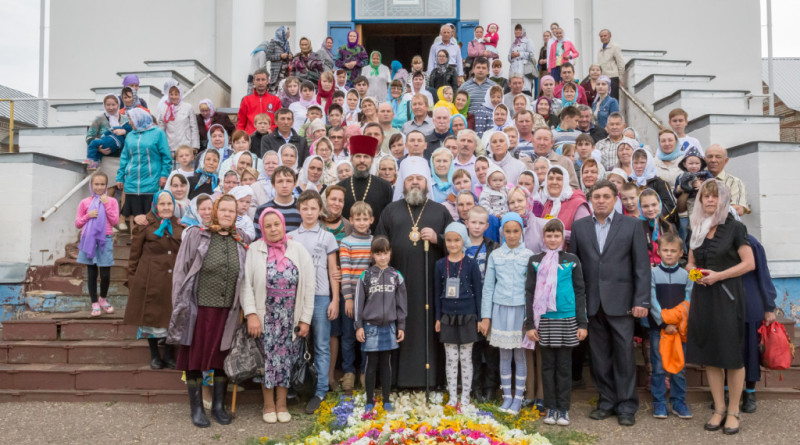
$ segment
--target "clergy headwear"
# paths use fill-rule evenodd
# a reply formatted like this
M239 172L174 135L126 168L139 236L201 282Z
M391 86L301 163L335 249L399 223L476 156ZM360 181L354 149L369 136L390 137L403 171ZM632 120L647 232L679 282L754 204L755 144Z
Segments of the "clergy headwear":
M426 181L427 197L432 200L432 182L430 169L427 161L423 157L413 156L409 156L403 160L400 166L396 183L395 182L393 202L404 198L404 187L406 178L415 175L420 175L424 177Z
M349 148L351 156L358 154L365 154L371 157L375 157L379 141L374 137L362 135L355 135L350 137L349 142Z

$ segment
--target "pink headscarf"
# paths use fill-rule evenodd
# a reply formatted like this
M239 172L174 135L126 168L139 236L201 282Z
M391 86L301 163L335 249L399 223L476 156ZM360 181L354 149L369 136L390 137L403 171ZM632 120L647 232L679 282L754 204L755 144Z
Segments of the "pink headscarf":
M556 298L557 292L559 260L559 253L561 249L550 249L545 247L545 255L542 259L537 271L535 292L532 307L535 329L538 329L541 316L548 312L552 312L557 311ZM527 336L524 336L522 345L524 348L533 350L535 347L535 343L529 340Z
M261 214L258 222L263 236L264 234L264 230L263 221L266 215L270 213L276 214L280 220L283 227L283 238L277 242L270 242L264 235L264 240L268 248L268 262L274 262L278 272L283 272L289 264L289 259L285 257L288 239L285 229L285 218L281 212L273 208L266 208Z

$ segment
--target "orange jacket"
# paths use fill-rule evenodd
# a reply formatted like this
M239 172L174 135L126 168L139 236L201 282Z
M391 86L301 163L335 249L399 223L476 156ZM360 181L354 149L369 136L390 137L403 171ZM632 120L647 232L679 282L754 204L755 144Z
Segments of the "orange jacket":
M662 309L661 314L664 324L677 325L678 329L678 333L669 334L665 330L661 330L661 334L659 349L664 370L672 374L676 374L684 368L685 362L682 343L686 343L686 335L688 318L689 302L685 301L671 309Z

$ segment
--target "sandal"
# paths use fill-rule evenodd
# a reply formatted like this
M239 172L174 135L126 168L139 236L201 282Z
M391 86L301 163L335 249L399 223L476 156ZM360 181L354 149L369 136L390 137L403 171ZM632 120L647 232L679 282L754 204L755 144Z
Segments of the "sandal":
M716 431L720 430L721 427L722 429L722 423L724 422L726 414L728 414L724 411L720 411L714 410L713 414L721 415L721 419L719 424L713 424L709 422L704 425L704 429L707 431Z
M114 309L106 299L102 297L98 299L98 303L105 313L110 314L114 313Z
M92 303L92 307L91 316L93 317L97 317L101 315L101 311L99 303Z
M733 435L738 433L740 429L738 424L740 424L740 414L739 412L735 413L730 413L730 412L726 415L737 419L737 427L734 428L730 428L726 426L723 429L723 433L727 435Z

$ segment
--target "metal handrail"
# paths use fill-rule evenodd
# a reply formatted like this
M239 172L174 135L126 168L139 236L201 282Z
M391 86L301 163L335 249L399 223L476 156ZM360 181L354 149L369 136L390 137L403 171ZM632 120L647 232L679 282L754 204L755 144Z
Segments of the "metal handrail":
M9 125L9 153L14 153L14 103L16 99L2 98L0 102L9 102L10 106Z
M41 220L43 222L49 217L53 214L69 199L77 192L83 188L88 183L92 176L91 174L90 174L77 184L52 206L48 209L42 213Z
M664 127L663 123L652 113L630 92L627 89L620 85L619 90L623 92L628 100L631 102L645 114L650 121L660 129Z
M203 78L192 86L189 90L186 91L183 95L184 98L195 91L198 86L211 77L213 77L212 76L211 72Z

